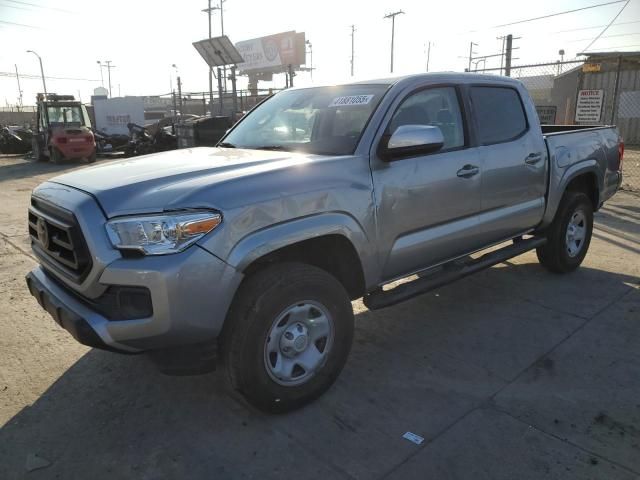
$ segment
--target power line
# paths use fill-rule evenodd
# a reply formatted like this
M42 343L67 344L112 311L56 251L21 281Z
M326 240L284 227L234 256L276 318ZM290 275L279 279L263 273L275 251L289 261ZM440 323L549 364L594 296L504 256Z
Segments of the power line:
M77 81L99 82L101 80L95 79L82 78L72 77L65 77L49 76L45 76L45 79ZM41 79L42 77L41 75L27 74L21 73L19 78L36 79ZM0 77L16 77L16 72L4 72L0 71Z
M615 0L612 1L595 5L559 12L542 16L526 19L508 23L494 26L490 28L497 28L519 24L553 17L577 12L609 5L620 3L624 2L626 0ZM627 0L627 4L629 0Z
M603 30L591 41L587 47L583 49L583 51L587 51L607 30L615 21L620 15L626 7L630 2L630 0L626 0L625 4L624 4L620 10Z
M0 20L0 23L3 24L23 27L37 29L42 29L42 28L37 26L24 24L19 23Z
M621 48L625 48L640 47L640 44L634 44L630 45L626 45L609 47L602 47L598 49L598 51L603 50L613 50ZM586 52L586 51L583 53L592 53L590 52Z
M635 35L640 35L640 32L635 32L631 33L621 34L602 36L601 39L608 38L621 37ZM591 38L584 38L582 39L572 40L568 41L568 43L572 43L591 40Z
M606 26L607 25L597 25L599 26L586 27L564 30L559 31L551 32L551 34L555 34L571 32L586 30L590 30L598 28L602 28ZM611 26L614 27L624 25L635 24L640 23L640 19L635 21L623 22L617 23Z
M53 10L55 10L68 13L73 13L71 11L59 8L46 6L38 4L26 2L18 0L2 0L3 2L14 3L14 4L30 6L38 8Z
M23 11L34 12L35 10L31 8L12 5L4 5L4 7L9 8L11 8Z

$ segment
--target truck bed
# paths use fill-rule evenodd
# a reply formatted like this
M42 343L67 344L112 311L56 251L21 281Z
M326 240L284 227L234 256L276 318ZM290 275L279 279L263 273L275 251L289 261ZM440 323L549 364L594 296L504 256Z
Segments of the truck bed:
M595 167L594 187L598 193L598 198L594 201L596 209L603 202L612 196L618 188L620 183L619 167L620 163L618 147L619 136L615 126L589 125L541 125L550 160L550 169L547 206L544 223L548 223L552 220L566 186L566 179L580 170Z
M541 128L543 135L550 135L566 133L570 133L578 131L591 130L603 129L612 128L616 127L609 125L541 125Z

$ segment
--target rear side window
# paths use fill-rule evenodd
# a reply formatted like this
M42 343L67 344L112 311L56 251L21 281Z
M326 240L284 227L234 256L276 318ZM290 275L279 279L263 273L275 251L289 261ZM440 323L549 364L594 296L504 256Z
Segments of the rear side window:
M527 130L526 116L518 92L512 88L498 87L471 87L471 97L480 143L485 144L501 143L514 139Z

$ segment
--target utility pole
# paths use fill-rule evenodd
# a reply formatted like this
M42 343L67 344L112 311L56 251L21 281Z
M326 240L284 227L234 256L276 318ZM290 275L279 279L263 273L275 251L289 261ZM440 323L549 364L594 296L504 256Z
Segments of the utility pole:
M218 83L219 105L219 115L222 116L223 114L223 96L222 75L222 71L220 67L217 67L217 79Z
M174 117L177 116L177 110L176 95L175 90L172 90L173 109L173 115Z
M19 98L19 102L21 109L23 106L23 93L21 89L19 73L18 74L17 64L15 64L16 77L18 86Z
M354 45L355 29L355 25L351 24L351 58L350 62L351 68L351 75L353 78L354 74Z
M500 36L495 38L498 40L502 40L501 58L500 69L500 75L502 75L503 68L504 66L505 46L506 36Z
M511 74L512 51L513 36L510 33L506 38L505 64L505 76L509 77Z
M478 44L473 42L470 42L469 56L468 61L468 69L467 71L471 72L471 68L473 56L476 52L473 51L473 47L476 46L478 46Z
M42 79L44 92L45 96L47 95L47 91L46 86L45 77L43 69L42 59L41 58L36 52L31 50L27 50L27 53L32 53L38 57L39 61Z
M183 103L182 92L181 87L182 87L181 83L181 79L179 75L177 77L178 97L179 101L180 115L184 114L183 113Z
M219 8L220 12L221 28L221 36L224 36L224 22L223 9L223 5L226 0L220 0ZM227 88L227 83L226 65L223 66L224 84L224 91L226 94Z
M430 71L429 70L430 52L431 47L431 43L429 40L427 46L426 65L426 72Z
M208 0L208 8L201 10L208 14L208 38L211 39L212 37L212 11L219 9L221 7L211 7L211 0ZM214 67L210 66L209 71L209 99L211 115L212 117L214 116L213 95L213 68Z
M294 85L293 79L295 75L293 68L293 67L290 63L288 66L289 79L289 83L288 87L293 87Z
M112 61L108 60L109 61L100 62L102 61L97 61L101 68L107 68L108 72L108 80L109 98L113 97L112 96L111 81L111 77L110 73L111 69L116 67L113 65L111 65ZM103 63L105 64L107 65L103 65Z
M236 79L237 81L236 73L236 69L237 67L235 65L230 67L231 72L230 77L232 88L233 112L233 118L235 118L238 111L237 100L237 92Z
M398 10L398 11L390 13L384 16L384 18L391 18L392 22L391 43L391 49L390 68L390 72L393 73L394 59L394 48L395 26L395 18L397 15L404 14L403 10Z

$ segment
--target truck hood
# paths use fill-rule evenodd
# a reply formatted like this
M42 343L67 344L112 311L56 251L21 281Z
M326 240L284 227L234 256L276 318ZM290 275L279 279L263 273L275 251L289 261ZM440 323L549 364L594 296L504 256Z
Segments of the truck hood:
M131 214L149 213L182 208L210 208L223 209L231 196L228 188L220 189L221 185L234 184L248 177L267 174L279 170L292 168L329 157L288 152L240 149L201 147L197 148L177 150L117 161L79 170L56 177L50 181L84 191L95 197L108 217ZM234 198L232 202L237 203L238 198Z

